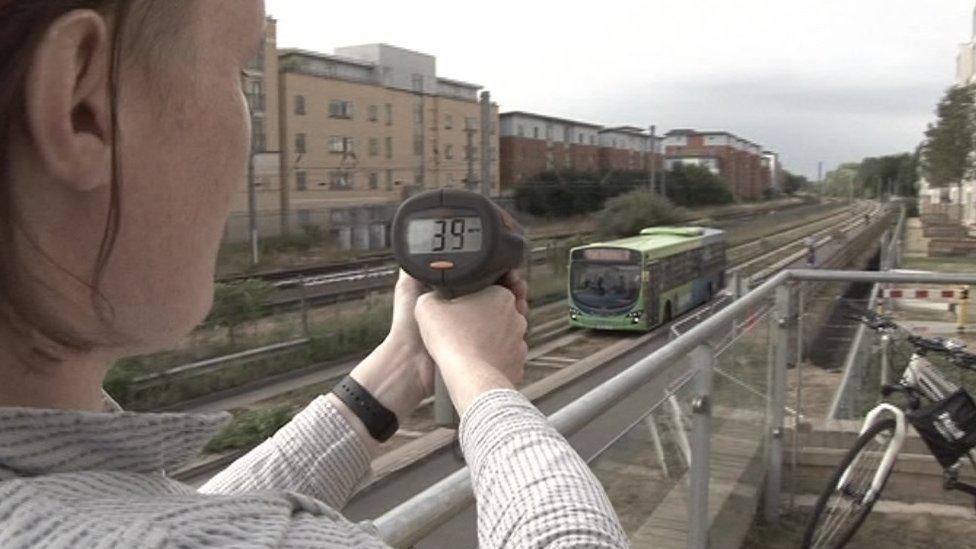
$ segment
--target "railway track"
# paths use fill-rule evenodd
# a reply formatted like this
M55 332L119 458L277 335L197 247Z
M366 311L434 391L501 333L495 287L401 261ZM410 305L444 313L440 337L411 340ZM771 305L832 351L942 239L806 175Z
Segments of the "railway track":
M387 260L378 260L354 269L336 270L318 273L312 268L296 276L288 277L283 272L275 273L275 279L268 279L279 292L267 302L267 315L310 307L328 305L361 299L373 292L390 291L395 281L398 267ZM810 223L802 223L796 226L783 227L778 233L732 247L728 252L730 262L746 259L777 250L779 244L796 240L793 235L810 233L805 227ZM529 260L534 266L547 263L550 256L550 246L536 246L531 251ZM851 215L856 207L848 207L811 223L815 225L829 224ZM740 214L715 225L720 226L737 221L743 218Z
M647 341L665 338L669 328L665 326L639 336L624 336L602 332L570 331L566 319L565 299L538 309L531 321L530 348L525 377L528 389L535 383L551 392L559 389L558 383L571 383L578 377L588 375L590 366L575 367L580 364L596 364L592 357L599 357L601 361L626 353ZM761 272L778 263L796 260L798 246L803 247L803 240L811 234L794 233L796 238L772 250L741 257L731 265L729 269L739 269L747 275ZM831 236L839 232L849 232L863 225L862 209L858 207L856 216L848 210L829 216L830 223L814 223L819 229L813 232L819 247L825 247L838 242ZM410 421L404 424L402 438L407 438L406 444L420 437L434 435L444 444L449 444L450 435L433 427L431 406L421 406ZM212 459L205 464L198 464L190 470L177 473L177 477L192 482L201 481L233 460L237 454L230 454L221 459ZM374 478L375 483L408 465L392 459L387 463L382 460ZM336 375L316 381L324 386L331 384L355 365L350 361L346 370L336 371ZM218 401L212 401L200 410L228 409ZM536 395L540 398L548 393L543 391ZM255 391L265 389L257 385Z

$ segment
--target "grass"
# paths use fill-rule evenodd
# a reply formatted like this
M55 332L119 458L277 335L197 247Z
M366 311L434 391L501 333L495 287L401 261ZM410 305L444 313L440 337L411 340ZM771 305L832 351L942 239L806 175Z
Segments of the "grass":
M207 444L204 451L214 453L237 449L244 449L253 447L271 436L292 419L296 412L291 406L278 406L270 409L248 410L238 413L230 424Z
M344 317L332 327L313 330L310 344L289 353L275 355L206 371L193 376L175 377L139 390L131 390L131 380L146 372L139 361L141 357L119 361L112 369L106 379L105 388L123 407L135 410L148 410L171 406L178 403L243 385L254 381L300 369L316 363L332 361L366 352L380 343L388 334L392 312L392 303L383 303L365 312Z

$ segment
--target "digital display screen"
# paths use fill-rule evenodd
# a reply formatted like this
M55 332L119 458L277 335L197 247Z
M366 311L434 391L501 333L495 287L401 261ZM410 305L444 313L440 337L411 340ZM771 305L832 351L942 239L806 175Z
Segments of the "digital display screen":
M410 254L430 254L435 253L444 254L470 252L479 252L482 248L482 221L480 217L454 217L414 219L407 223L407 246Z
M625 249L605 248L590 248L583 250L583 259L591 261L614 262L628 262L631 257L631 252Z

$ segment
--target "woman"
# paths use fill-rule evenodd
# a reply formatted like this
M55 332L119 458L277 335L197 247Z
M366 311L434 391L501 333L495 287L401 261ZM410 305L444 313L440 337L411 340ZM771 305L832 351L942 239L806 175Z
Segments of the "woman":
M216 252L233 190L243 177L249 130L239 74L259 48L264 22L263 2L255 0L0 0L0 325L0 547L179 546L335 547L383 545L368 525L352 525L337 512L366 473L377 442L372 417L341 393L319 397L279 432L196 492L165 475L192 457L227 421L226 414L135 414L115 409L100 390L103 378L114 359L171 347L204 317L210 306ZM419 283L403 275L396 286L393 324L388 338L353 371L349 383L382 409L402 419L431 392L434 365L440 368L461 418L460 437L479 503L479 539L483 546L623 546L626 541L602 490L581 460L535 409L512 388L521 376L525 355L525 284L511 274L505 284L450 302L422 294Z

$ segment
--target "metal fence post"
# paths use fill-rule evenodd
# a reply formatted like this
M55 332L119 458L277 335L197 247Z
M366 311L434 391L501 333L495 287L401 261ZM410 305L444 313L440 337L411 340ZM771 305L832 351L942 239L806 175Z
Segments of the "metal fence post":
M694 415L692 457L690 469L689 506L689 526L688 545L689 549L705 549L708 545L709 518L708 513L708 505L710 466L710 440L712 432L711 417L711 397L713 381L714 353L709 344L702 344L695 348L691 355L691 362L695 371L695 396L692 402L692 411Z
M772 336L770 342L774 347L771 369L767 414L769 425L767 452L767 470L764 499L764 517L767 522L776 523L779 519L782 473L782 455L786 385L786 375L790 358L790 342L795 323L792 317L793 287L787 283L776 288L774 314L772 318Z
M301 303L301 311L303 336L307 338L310 337L309 320L309 307L307 297L307 290L305 278L299 274L299 284Z
M793 424L790 473L791 477L790 482L789 508L791 515L795 509L795 499L797 483L797 465L802 419L802 388L803 384L802 367L805 356L805 336L804 332L805 298L806 282L799 282L797 291L796 326L795 325L796 339L795 371L796 375L795 400L795 412Z
M880 343L880 351L881 355L880 366L881 369L880 374L880 382L882 386L888 383L890 368L890 360L891 340L889 335L885 334L881 336Z

